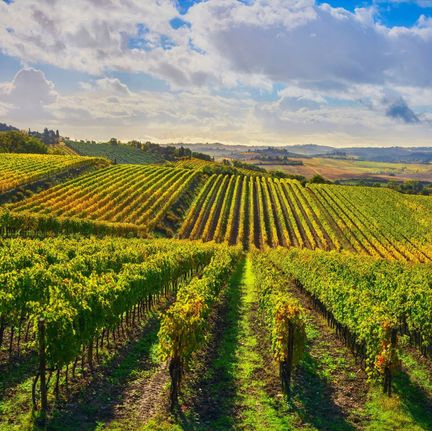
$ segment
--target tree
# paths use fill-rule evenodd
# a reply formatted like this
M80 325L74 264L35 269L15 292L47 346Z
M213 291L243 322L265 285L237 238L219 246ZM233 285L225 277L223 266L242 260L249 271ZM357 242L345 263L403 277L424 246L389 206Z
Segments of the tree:
M49 132L47 128L45 126L42 137L42 141L46 144L50 143L49 142Z
M33 136L30 136L23 132L15 131L11 131L9 132L0 132L0 152L13 153L35 153L46 154L48 151L47 146L37 138Z
M330 181L325 179L325 178L318 174L315 174L309 181L309 183L314 184L328 184L332 183Z

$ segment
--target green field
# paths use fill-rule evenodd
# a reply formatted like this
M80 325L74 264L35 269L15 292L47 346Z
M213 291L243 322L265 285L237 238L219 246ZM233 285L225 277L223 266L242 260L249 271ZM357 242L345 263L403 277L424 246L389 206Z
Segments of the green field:
M83 142L67 141L65 144L77 153L83 156L103 157L108 159L115 163L124 164L146 164L163 163L164 161L159 155L143 151L135 147L124 144L117 144L101 143L95 144Z
M99 161L94 158L74 156L63 156L35 154L8 154L2 153L0 161L0 193L13 189L19 186L39 180L73 168L81 167L87 165L95 164Z
M337 159L313 157L314 158L295 159L303 162L303 166L297 166L270 164L260 165L260 161L251 159L249 162L254 163L269 170L273 169L280 170L288 174L302 175L308 178L318 174L330 180L348 180L352 179L363 180L368 179L370 180L383 181L395 180L400 181L412 180L432 182L432 164L406 163L392 163L344 159Z
M0 431L43 430L137 430L202 430L331 431L432 430L432 198L425 196L404 195L386 188L314 184L257 175L206 173L201 162L188 166L183 163L176 165L107 164L0 209ZM0 158L0 169L11 169L10 178L19 178L22 185L33 180L22 175L25 158L8 154L8 160ZM66 164L70 156L45 156Z

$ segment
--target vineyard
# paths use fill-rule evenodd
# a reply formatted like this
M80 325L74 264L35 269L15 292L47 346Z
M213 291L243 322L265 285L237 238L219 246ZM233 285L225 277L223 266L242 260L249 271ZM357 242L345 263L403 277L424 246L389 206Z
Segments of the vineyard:
M202 272L208 278L216 274L215 285L221 286L235 261L236 254L221 247L200 245L192 243L176 243L172 241L138 242L122 240L93 242L76 240L66 241L58 240L53 242L25 241L16 241L4 244L1 250L2 258L1 308L0 349L4 339L8 339L7 355L2 355L3 366L17 356L37 353L38 370L33 378L31 399L34 408L46 415L51 396L58 400L62 391L67 393L70 378L75 378L78 358L81 358L81 373L85 368L92 371L96 362L100 361L104 346L113 349L121 336L125 337L125 330L136 324L151 307L164 296L179 289L178 298L188 298L193 290L198 302L202 296L199 290L192 289L193 276ZM56 375L52 393L48 389L52 374ZM167 345L164 351L171 351Z
M179 167L191 169L203 170L209 172L226 173L227 170L231 174L253 175L257 175L264 176L268 175L264 169L259 170L249 169L246 167L236 167L230 163L231 164L227 164L220 162L210 161L192 157L193 158L185 158L177 161L173 163L174 166Z
M54 174L65 170L72 167L77 167L91 163L96 160L95 159L72 156L67 157L50 155L26 154L2 154L0 158L0 193L1 193L19 186Z
M186 158L177 161L172 164L177 167L181 168L194 169L201 169L207 166L211 166L215 165L215 162L194 158Z
M94 144L85 142L67 141L67 146L77 153L83 156L102 157L106 158L115 163L126 164L145 164L163 163L164 161L161 157L156 154L145 152L133 146L122 144L115 145L107 143L102 143Z
M191 208L179 232L179 238L201 239L207 241L227 242L231 244L243 244L245 248L255 247L260 248L280 246L330 250L346 250L374 256L400 260L429 261L432 256L430 248L432 227L431 208L432 204L430 198L418 196L404 196L387 189L381 190L357 187L320 185L302 186L297 180L276 179L265 177L213 175L208 179ZM416 224L412 223L413 218L420 221Z
M43 430L187 430L362 430L432 430L432 201L430 197L403 195L385 188L307 184L269 176L210 173L197 165L184 167L104 163L92 170L0 209L1 240L0 245L0 431ZM89 159L80 157L7 155L0 163L10 166L7 180L33 181L19 172L38 172L35 162L43 159L52 171L70 163L89 163Z
M105 398L111 386L94 389L93 385L119 361L132 361L122 355L133 354L146 371L121 383L135 392L134 399L128 397L127 417L118 416L113 426L118 428L124 419L125 430L133 423L148 429L158 429L152 419L166 423L162 429L179 429L170 413L180 408L199 430L204 423L214 429L227 429L226 421L234 420L243 429L255 429L244 416L229 416L227 406L232 403L250 415L254 424L265 424L269 417L277 415L269 429L284 430L289 422L298 430L304 420L315 431L314 417L329 425L337 421L353 429L364 429L368 425L387 429L395 423L380 417L375 410L383 409L387 415L403 415L404 430L429 429L427 397L432 396L432 380L426 371L432 356L431 298L430 291L432 264L411 264L349 253L288 249L254 251L245 257L240 247L190 241L125 239L57 238L48 240L5 239L1 246L0 331L0 430L28 429L29 423L48 424L49 429L75 429L77 417L94 413L85 406L90 395L96 403L120 403L118 396ZM315 411L306 414L287 409L283 397L298 406L309 401L301 395L304 387L319 391L322 379L338 394L342 393L341 379L347 373L348 359L354 398L359 397L355 409L344 399L334 398L346 416L345 420L335 409L329 416L319 407L324 398L319 398ZM409 379L427 394L417 400L417 415L412 415L403 403L405 379ZM317 355L315 350L333 336L327 355L345 355L344 363ZM214 361L206 362L206 352L215 344L221 346ZM225 379L229 369L235 381L225 380L226 394L213 378ZM96 421L109 425L110 417L97 415L84 421ZM151 413L141 416L134 403L148 405ZM366 403L360 391L368 391L374 399ZM332 370L325 377L311 366ZM204 407L212 399L217 400L210 413ZM425 425L416 421L423 408ZM386 407L384 399L395 396L393 403ZM19 375L7 373L18 364ZM306 371L316 374L313 381L309 375L300 377ZM135 342L140 352L128 351ZM204 391L197 399L194 394L197 388ZM245 367L259 374L242 373ZM263 384L272 387L266 396ZM12 418L9 410L19 404ZM208 368L209 374L203 373L200 367ZM144 389L136 393L137 383ZM420 371L424 381L417 380Z
M143 232L150 230L159 222L166 212L179 198L193 181L198 172L184 169L176 169L153 166L127 165L114 165L107 168L93 172L47 190L9 207L13 213L27 216L31 219L38 216L56 219L95 221L97 226L104 223L110 226L121 225L134 231L138 228Z
M50 145L48 152L52 154L67 155L78 156L79 154L70 147L65 144L66 143L61 142L60 143L52 145Z
M388 373L399 365L397 340L399 335L406 335L423 355L432 357L432 329L429 322L432 311L430 288L432 269L431 264L408 265L393 261L318 251L313 252L295 250L270 252L266 255L269 265L274 265L277 270L294 279L298 287L311 296L315 305L332 323L343 336L345 341L358 357L363 359L370 373ZM324 279L321 274L327 274Z

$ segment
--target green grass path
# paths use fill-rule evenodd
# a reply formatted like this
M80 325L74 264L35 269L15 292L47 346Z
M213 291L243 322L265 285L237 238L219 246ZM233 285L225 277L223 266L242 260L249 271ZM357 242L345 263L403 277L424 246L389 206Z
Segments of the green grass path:
M239 312L239 326L238 343L235 356L236 363L234 369L237 385L238 423L235 429L263 431L299 429L298 418L288 412L282 399L276 400L269 396L265 388L266 382L259 377L263 375L265 364L257 348L260 341L255 330L256 321L254 317L258 299L254 284L254 277L251 260L247 258L244 270L238 286L241 293L241 300Z

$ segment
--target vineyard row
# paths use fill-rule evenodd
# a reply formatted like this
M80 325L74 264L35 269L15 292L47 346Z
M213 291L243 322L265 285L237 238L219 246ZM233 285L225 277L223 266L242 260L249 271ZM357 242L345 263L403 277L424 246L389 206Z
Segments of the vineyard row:
M56 218L90 220L105 223L119 223L141 227L145 230L150 230L159 222L166 212L194 180L197 172L192 170L133 165L114 165L102 170L96 171L52 188L23 201L9 207L12 212L48 216Z
M393 220L390 213L387 217L387 223L377 221L374 208L380 204L375 202L373 207L368 206L368 197L361 194L357 196L349 194L356 191L354 187L332 186L325 185L304 187L296 180L275 179L266 177L214 175L209 178L192 205L178 234L179 238L199 239L206 241L226 242L230 244L241 244L246 248L260 248L280 246L330 250L347 250L377 257L414 261L429 261L432 256L429 245L421 243L422 235L410 236L404 233Z

